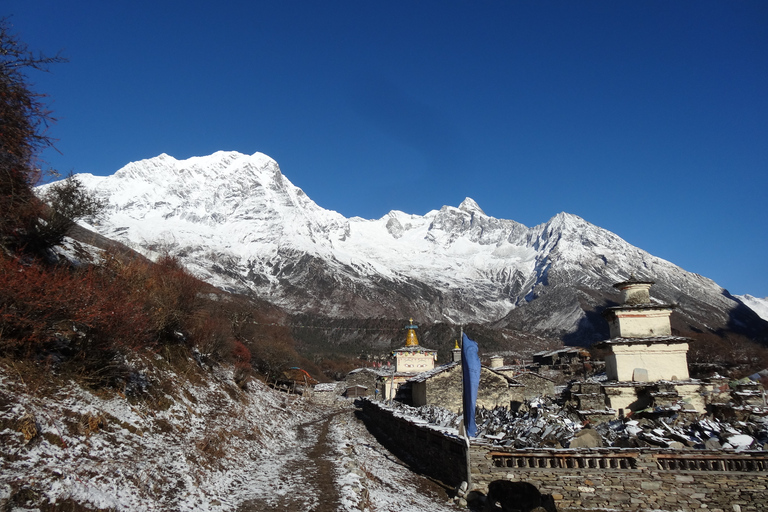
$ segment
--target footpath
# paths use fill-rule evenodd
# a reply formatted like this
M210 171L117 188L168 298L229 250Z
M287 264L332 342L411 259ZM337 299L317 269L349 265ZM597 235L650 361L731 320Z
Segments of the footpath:
M377 442L358 418L353 407L328 408L328 414L319 419L298 426L296 443L259 462L261 470L258 484L254 486L254 496L240 506L237 512L274 512L297 511L328 512L351 511L404 512L445 512L458 510L443 487L427 478L412 471Z

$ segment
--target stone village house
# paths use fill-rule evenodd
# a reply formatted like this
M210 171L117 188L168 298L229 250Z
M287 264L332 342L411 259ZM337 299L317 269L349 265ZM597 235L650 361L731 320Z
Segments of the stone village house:
M424 405L435 405L458 413L462 412L462 369L459 361L455 361L423 373L410 379L412 405L416 407ZM477 406L490 409L500 406L505 407L514 407L514 403L519 406L525 400L524 385L482 365L477 398Z
M453 361L447 364L435 367L437 352L420 346L415 330L417 326L412 323L406 327L408 331L405 346L392 352L396 362L392 372L388 374L384 371L377 370L380 394L385 400L394 398L417 407L424 405L434 405L457 412L462 410L462 389L461 350L457 345L452 352ZM481 369L480 383L478 392L477 405L489 409L499 406L509 407L521 404L527 398L524 385L505 374L484 366ZM358 381L356 377L351 375L352 379ZM501 366L500 359L496 366Z
M436 367L437 351L420 346L412 318L408 326L405 345L392 351L395 361L393 366L382 368L359 368L352 371L346 376L344 384L336 390L347 396L374 396L378 399L389 400L394 399L418 407L424 405L435 405L457 412L462 410L462 391L461 350L457 345L452 351L452 362ZM556 392L555 381L519 365L504 366L502 356L490 356L490 366L482 365L477 405L489 409L499 406L515 408L524 402L542 396L554 396ZM568 355L578 354L578 350L565 349Z

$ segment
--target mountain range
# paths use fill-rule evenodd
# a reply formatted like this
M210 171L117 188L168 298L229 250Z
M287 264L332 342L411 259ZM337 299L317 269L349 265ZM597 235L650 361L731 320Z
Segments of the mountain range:
M218 152L212 155L181 160L165 155L130 163L110 176L76 175L83 185L109 204L105 213L86 226L103 236L123 243L147 255L166 252L178 257L195 275L221 289L262 298L290 313L329 319L414 319L425 324L476 324L503 332L522 332L584 346L607 337L608 328L599 311L618 302L620 294L611 286L632 276L656 282L650 293L656 301L677 305L672 327L680 334L706 333L722 337L737 336L762 344L768 343L768 323L738 298L708 278L689 272L628 243L615 234L568 213L561 213L531 228L514 221L487 216L475 201L467 197L459 206L445 206L421 216L393 210L380 219L348 218L320 207L283 175L276 161L261 153Z

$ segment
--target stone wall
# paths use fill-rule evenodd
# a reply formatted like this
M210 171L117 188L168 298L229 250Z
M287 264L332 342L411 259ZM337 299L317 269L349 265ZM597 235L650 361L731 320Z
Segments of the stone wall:
M416 469L451 486L458 486L462 481L466 481L467 468L464 444L458 437L446 435L425 425L415 424L395 415L391 410L380 407L378 403L367 400L360 400L363 418L369 430L378 438L379 442L400 458Z
M543 492L553 494L558 508L604 509L633 511L650 510L670 510L685 512L704 509L724 512L765 510L768 505L768 456L763 451L738 454L732 452L605 449L581 450L531 450L497 451L488 446L473 444L471 451L472 484L474 488L484 492L491 481L501 479L530 482Z
M605 509L625 511L670 510L685 512L706 509L715 512L755 512L768 509L768 456L767 452L682 451L647 449L576 449L506 450L473 441L471 448L472 487L484 493L492 480L503 479L531 482L543 492L553 494L559 509ZM417 469L452 486L466 480L466 461L463 440L398 416L372 402L362 401L364 418L372 431L379 433L381 443Z
M556 394L555 389L555 384L553 380L547 378L532 372L523 372L516 375L512 374L508 375L509 377L514 379L524 385L524 400L530 400L538 397L547 396L553 396Z
M462 365L456 365L441 372L433 374L426 378L422 379L417 378L412 380L412 397L414 406L418 407L424 405L438 405L443 408L457 413L462 410ZM485 367L481 367L480 378L477 400L477 406L491 410L498 406L509 407L512 402L522 403L524 399L525 387L518 383L510 383L506 377Z

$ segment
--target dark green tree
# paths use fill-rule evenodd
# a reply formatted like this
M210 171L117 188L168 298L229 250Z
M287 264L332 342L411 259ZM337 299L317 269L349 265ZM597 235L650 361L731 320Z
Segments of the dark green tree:
M36 227L35 236L42 247L48 247L59 244L77 220L89 217L96 217L103 211L105 203L93 194L87 191L77 177L70 174L66 179L51 184L41 198L46 205L41 213L40 220Z

